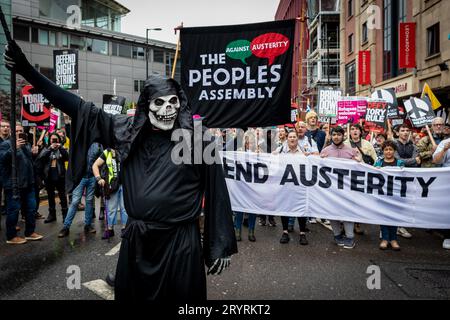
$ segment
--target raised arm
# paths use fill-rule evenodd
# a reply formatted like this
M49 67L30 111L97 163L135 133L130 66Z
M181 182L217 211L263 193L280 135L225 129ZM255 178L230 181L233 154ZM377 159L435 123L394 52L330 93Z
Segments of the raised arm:
M54 105L72 118L76 117L78 109L82 103L82 99L76 95L59 87L53 82L34 69L25 56L21 49L14 40L6 46L4 55L5 65L9 70L13 70L22 76L41 93Z

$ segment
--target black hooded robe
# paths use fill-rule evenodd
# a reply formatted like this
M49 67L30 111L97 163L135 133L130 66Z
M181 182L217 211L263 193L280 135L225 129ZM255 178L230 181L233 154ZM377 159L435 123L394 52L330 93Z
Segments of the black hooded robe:
M171 131L153 131L148 116L148 100L171 93L175 87L181 106L175 127L192 130L192 119L185 95L176 81L171 79L153 78L147 80L145 88L139 99L137 111L134 118L123 115L113 116L76 96L58 87L30 66L21 74L53 104L72 118L71 133L72 140L67 185L67 190L72 190L81 179L85 170L87 149L94 142L100 142L104 147L117 149L122 168L120 172L124 191L124 202L129 218L123 237L116 274L115 298L119 300L152 300L197 301L206 299L206 279L204 265L211 266L215 259L228 257L237 252L237 248L232 219L232 212L222 168L218 165L193 165L187 164L175 165L170 158L174 144L171 140ZM203 194L205 198L205 233L203 247L200 238L198 220L201 210Z

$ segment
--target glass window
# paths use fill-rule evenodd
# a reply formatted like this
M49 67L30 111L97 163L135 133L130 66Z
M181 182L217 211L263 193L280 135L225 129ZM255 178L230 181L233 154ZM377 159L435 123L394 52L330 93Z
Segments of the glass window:
M348 17L354 16L353 15L353 0L348 0Z
M392 77L392 0L384 0L384 19L383 42L384 46L383 59L383 81Z
M351 34L348 38L348 52L351 53L353 52L353 34Z
M158 50L153 50L153 61L155 62L164 63L164 51Z
M133 59L144 60L145 60L145 49L142 47L133 47Z
M355 62L352 62L352 63L346 66L346 86L347 92L345 92L351 96L354 96L356 93L356 67Z
M56 32L52 31L49 31L49 45L52 46L56 46Z
M85 38L71 34L70 37L70 48L82 50L84 50L85 46Z
M16 24L13 25L13 30L14 38L15 40L19 40L29 42L29 27L27 26Z
M365 22L364 24L363 22L362 29L362 43L366 43L368 40L368 29L367 22Z
M134 91L137 92L142 92L144 88L145 84L145 81L143 80L134 80Z
M92 53L97 53L101 54L108 55L108 41L97 39L93 39L89 38L86 40L87 44L87 51L94 52Z
M64 33L61 33L61 46L67 48L68 48L69 45L68 34Z
M428 56L431 56L440 53L440 39L439 41L440 35L440 24L438 23L427 29L427 52Z
M32 42L35 43L39 43L39 30L36 28L32 28Z
M39 29L38 34L38 43L42 45L48 45L49 43L49 32L46 30Z
M68 17L66 10L71 5L80 5L79 0L39 0L39 11L40 17L44 17L61 21L65 23Z

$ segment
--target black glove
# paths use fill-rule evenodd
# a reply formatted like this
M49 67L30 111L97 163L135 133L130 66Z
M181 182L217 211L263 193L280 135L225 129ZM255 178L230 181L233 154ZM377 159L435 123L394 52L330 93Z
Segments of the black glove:
M10 41L5 47L4 59L5 65L8 70L17 72L18 74L22 75L26 72L27 68L33 68L29 62L21 49L14 40Z

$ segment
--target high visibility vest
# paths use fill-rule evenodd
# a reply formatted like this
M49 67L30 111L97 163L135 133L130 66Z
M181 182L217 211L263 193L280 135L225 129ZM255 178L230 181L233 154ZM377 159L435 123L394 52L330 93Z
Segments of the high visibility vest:
M108 183L110 184L113 178L118 176L118 167L117 160L115 157L115 152L110 149L105 149L104 153L106 160L106 164L108 171Z

